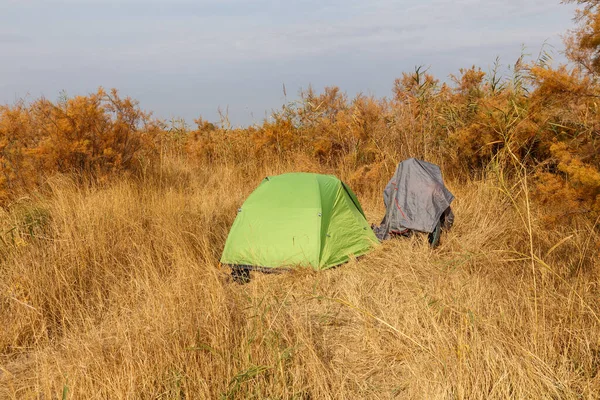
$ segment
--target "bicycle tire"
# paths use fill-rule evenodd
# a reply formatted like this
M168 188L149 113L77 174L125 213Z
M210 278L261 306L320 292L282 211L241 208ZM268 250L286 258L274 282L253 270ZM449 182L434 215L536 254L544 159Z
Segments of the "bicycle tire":
M441 233L441 224L442 226L441 219L440 219L436 225L434 229L428 236L428 241L431 247L434 248L438 246L440 241Z

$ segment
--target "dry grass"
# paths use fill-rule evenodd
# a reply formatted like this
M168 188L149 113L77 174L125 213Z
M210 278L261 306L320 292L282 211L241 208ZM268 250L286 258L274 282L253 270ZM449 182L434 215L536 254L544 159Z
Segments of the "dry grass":
M227 269L219 266L218 259L236 208L266 174L307 168L296 165L279 165L269 169L224 166L201 170L172 159L157 178L118 180L106 186L84 189L59 176L49 181L51 194L36 200L20 200L1 217L0 271L0 398L290 398L305 399L338 398L596 398L600 390L600 319L597 251L593 227L583 222L548 232L537 225L536 210L532 210L531 236L519 213L525 213L523 192L513 188L514 203L497 188L502 186L493 179L449 183L455 195L456 226L433 252L420 237L390 241L363 258L321 273L303 271L279 275L254 275L251 283L241 286L230 281ZM370 222L379 222L383 210L378 189L361 198Z

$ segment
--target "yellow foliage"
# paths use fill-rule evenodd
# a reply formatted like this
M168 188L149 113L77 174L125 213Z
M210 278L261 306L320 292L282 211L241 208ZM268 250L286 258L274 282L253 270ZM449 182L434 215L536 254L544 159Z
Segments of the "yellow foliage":
M600 46L600 2L597 0L564 0L568 3L577 3L585 6L584 10L578 10L576 14L576 19L580 24L575 30L571 31L566 41L567 46L566 51L567 56L573 61L576 62L585 68L591 73L596 73L600 72L600 56L599 52Z
M393 165L407 157L418 157L442 164L446 172L456 176L481 174L491 162L499 164L507 173L516 172L514 161L530 170L536 179L536 199L545 204L550 219L558 219L568 215L563 206L568 204L572 212L586 214L593 218L599 211L597 199L600 173L600 153L594 132L600 127L600 112L596 102L600 87L580 70L561 67L554 69L539 65L525 66L521 64L510 81L489 81L485 73L475 67L460 70L460 74L453 77L454 85L440 85L438 80L419 68L395 81L393 100L375 98L360 94L351 100L336 87L329 87L319 94L311 88L301 93L299 102L286 105L258 126L233 131L215 127L199 128L190 135L188 149L197 154L199 149L234 163L250 154L266 165L272 164L275 156L278 160L290 160L303 157L349 178L359 194L381 186L386 177L382 172L382 165Z
M536 197L556 219L569 213L560 207L568 204L571 210L594 218L600 211L600 153L596 133L600 127L600 110L597 104L600 86L580 70L521 64L510 81L505 79L502 83L475 67L460 70L460 74L453 77L453 85L443 84L420 68L395 81L392 100L361 95L350 98L337 87L327 87L319 94L311 88L300 93L300 101L285 105L260 124L245 128L221 127L199 118L194 129L182 126L166 129L164 123L152 119L129 98L121 99L114 90L108 93L101 89L96 93L53 102L41 99L30 104L21 103L0 108L0 200L5 202L19 193L41 187L46 176L59 172L106 179L111 174L136 171L142 159L144 168L174 149L199 163L238 165L253 162L267 166L299 159L312 160L308 169L318 166L353 180L359 193L370 191L384 183L389 166L409 157L416 157L443 164L446 173L456 176L480 174L493 162L508 173L515 172L515 162L527 168L537 179Z
M0 197L6 198L19 192L37 187L43 182L44 178L57 172L78 174L101 178L114 172L135 170L141 158L152 158L154 154L154 139L160 128L158 122L150 120L150 115L138 109L136 102L129 98L120 98L115 89L108 93L100 88L95 94L64 99L54 103L42 98L28 105L21 102L12 107L0 107L0 173L3 178L0 182Z

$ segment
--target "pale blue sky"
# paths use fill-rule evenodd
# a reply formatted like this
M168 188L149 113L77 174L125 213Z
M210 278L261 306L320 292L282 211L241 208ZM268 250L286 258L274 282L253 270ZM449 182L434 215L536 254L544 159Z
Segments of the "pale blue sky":
M289 101L310 84L318 90L328 85L338 85L351 96L358 92L389 97L395 78L419 65L431 66L430 71L443 80L450 74L474 64L488 70L498 55L504 65L515 63L523 44L536 55L545 40L556 47L556 60L561 60L561 35L573 26L574 7L560 4L559 0L371 0L302 0L296 1L250 0L0 0L0 103L12 103L18 98L34 99L40 96L55 100L64 89L68 95L87 94L100 86L119 89L122 94L138 99L142 107L161 118L184 117L190 122L199 115L214 122L218 119L217 108L228 109L231 121L236 125L260 122L271 109L280 107L284 100L282 85L286 85Z

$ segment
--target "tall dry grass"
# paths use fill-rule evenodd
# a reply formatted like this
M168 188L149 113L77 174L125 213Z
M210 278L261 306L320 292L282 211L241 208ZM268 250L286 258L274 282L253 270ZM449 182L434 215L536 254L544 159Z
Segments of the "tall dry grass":
M131 99L119 97L115 90L51 102L43 100L0 107L0 399L269 398L294 399L363 398L439 398L472 399L515 398L591 399L600 397L600 239L600 145L598 141L600 84L597 77L581 68L551 67L545 52L528 64L520 57L508 77L499 77L499 63L488 75L475 67L461 70L448 86L419 68L395 81L390 100L358 95L352 99L333 86L318 94L309 88L257 126L233 129L226 120L219 126L198 118L196 128L154 120ZM302 171L337 174L356 191L370 222L378 223L384 214L381 193L399 161L414 156L440 164L451 191L456 195L454 228L442 237L442 245L433 251L422 236L390 241L360 259L321 273L301 270L281 275L255 275L249 285L236 285L218 260L237 208L266 175Z
M164 157L158 173L117 179L108 184L82 186L63 175L49 179L45 195L16 201L1 215L0 284L0 398L114 398L295 398L299 399L356 398L573 398L597 398L600 391L600 345L599 268L594 224L584 219L550 229L540 222L543 209L527 202L525 179L506 179L493 168L481 178L447 182L457 199L454 206L458 221L437 250L430 249L422 236L390 241L364 257L323 273L303 271L279 275L254 275L249 285L234 284L218 261L235 210L265 175L295 170L334 172L347 180L352 171L342 165L335 169L299 156L292 160L242 160L236 165L222 160L205 169L177 157ZM377 223L384 212L380 196L386 178L384 173L370 189L364 189L361 199L369 221Z

